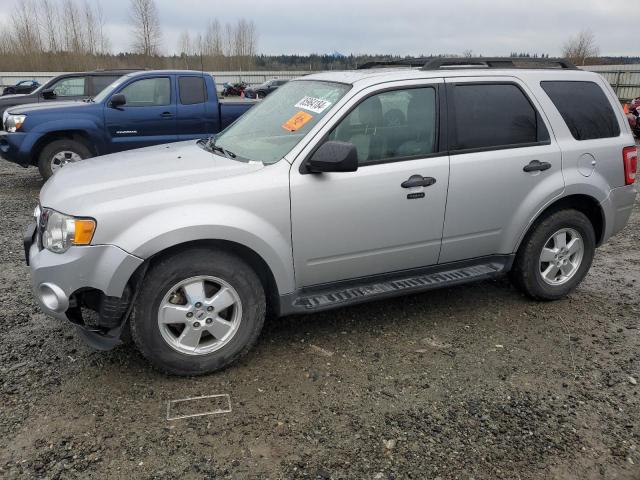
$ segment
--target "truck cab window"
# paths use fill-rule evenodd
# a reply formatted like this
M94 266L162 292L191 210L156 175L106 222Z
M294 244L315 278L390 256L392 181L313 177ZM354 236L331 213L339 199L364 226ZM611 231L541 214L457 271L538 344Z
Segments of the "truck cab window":
M132 107L145 106L162 106L171 104L171 85L169 77L152 78L139 80L132 83L123 88L121 92L126 98L126 106Z

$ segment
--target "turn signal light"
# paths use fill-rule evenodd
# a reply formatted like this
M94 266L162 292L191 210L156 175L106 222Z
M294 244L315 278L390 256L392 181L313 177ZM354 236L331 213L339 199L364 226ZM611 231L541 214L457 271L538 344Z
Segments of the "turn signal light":
M89 245L92 239L95 230L96 224L94 220L88 219L75 219L74 237L73 244L76 245Z

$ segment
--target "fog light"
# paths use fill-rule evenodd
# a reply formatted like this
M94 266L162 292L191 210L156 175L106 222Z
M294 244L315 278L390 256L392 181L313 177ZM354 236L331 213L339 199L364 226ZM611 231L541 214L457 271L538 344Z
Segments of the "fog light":
M67 297L63 290L55 284L48 283L44 283L39 286L39 296L42 303L47 309L60 313L61 313L67 310L69 302Z

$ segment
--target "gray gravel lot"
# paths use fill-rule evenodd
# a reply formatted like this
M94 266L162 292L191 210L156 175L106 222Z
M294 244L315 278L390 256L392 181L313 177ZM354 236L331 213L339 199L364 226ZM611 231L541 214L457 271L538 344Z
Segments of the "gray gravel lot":
M523 297L504 280L479 283L303 317L291 317L268 322L256 348L239 363L219 374L196 378L171 378L154 372L134 349L125 346L108 353L92 352L79 341L71 326L43 316L31 297L21 243L21 229L29 220L41 184L36 169L25 170L0 161L0 403L0 478L85 478L202 479L225 478L392 479L396 478L463 479L640 479L640 280L640 203L625 231L598 251L591 273L571 297L554 303L535 303ZM172 421L165 420L167 400L218 393L229 393L234 411L223 415Z

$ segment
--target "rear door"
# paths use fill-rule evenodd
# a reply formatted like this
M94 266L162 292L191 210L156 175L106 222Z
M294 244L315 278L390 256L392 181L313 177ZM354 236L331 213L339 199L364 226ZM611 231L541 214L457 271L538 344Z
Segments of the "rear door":
M127 104L116 108L112 107L108 101L105 106L105 125L111 141L110 151L120 151L152 145L177 141L178 137L176 133L176 112L175 95L171 76L158 76L139 79L133 79L116 90L111 96L118 93L124 94Z
M203 75L196 76L178 76L177 129L178 140L186 140L206 137L216 132L217 130L218 117L217 106L215 102L208 102L208 95Z
M440 263L512 252L529 220L547 203L561 194L564 188L560 149L550 132L550 127L537 102L524 83L515 77L478 78L446 78L447 87L449 140L451 159L449 187Z

